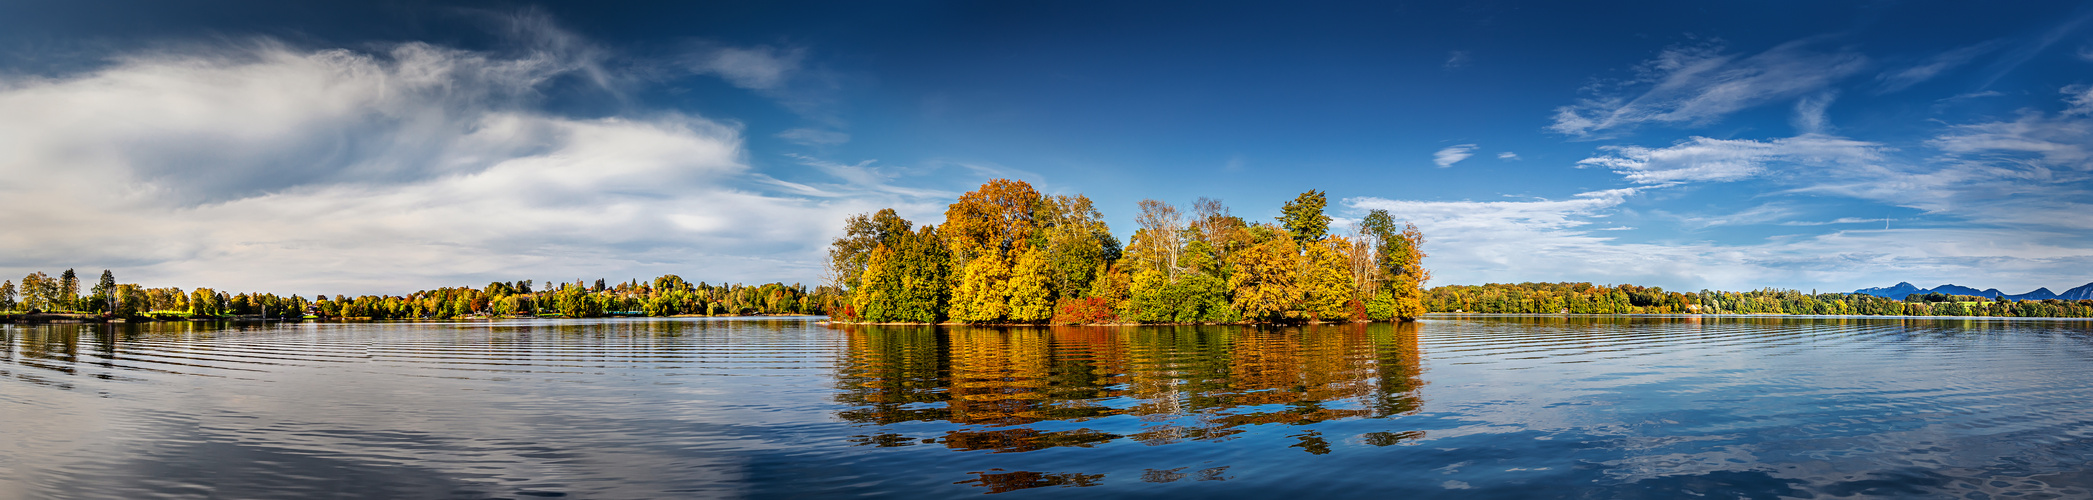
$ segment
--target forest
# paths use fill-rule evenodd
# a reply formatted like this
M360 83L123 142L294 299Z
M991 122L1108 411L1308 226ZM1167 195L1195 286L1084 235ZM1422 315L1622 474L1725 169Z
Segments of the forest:
M943 226L913 224L891 209L849 217L844 235L831 243L828 274L843 301L829 313L837 321L876 323L1070 324L1159 323L1286 323L1409 320L1425 313L1420 285L1430 277L1422 265L1422 234L1383 211L1370 212L1346 234L1332 234L1325 193L1311 190L1284 204L1275 222L1249 221L1233 215L1219 200L1200 198L1187 211L1153 199L1139 202L1135 231L1125 245L1115 238L1092 201L1081 195L1044 196L1024 181L997 179L963 195L947 209Z
M1433 312L1541 314L1748 314L2036 317L2093 318L2093 300L2066 301L2060 299L2015 301L1961 295L1915 294L1899 300L1862 294L1804 292L1793 290L1766 289L1743 292L1712 291L1672 292L1660 288L1629 285L1594 285L1590 283L1521 283L1517 284L1451 285L1432 288L1427 293L1426 306Z
M724 316L801 314L820 315L833 300L834 290L776 283L760 285L690 283L675 275L660 276L651 281L550 283L534 291L535 281L493 282L481 288L450 287L419 291L401 296L367 295L354 297L320 294L310 298L263 293L228 293L211 289L147 288L134 284L117 284L111 271L104 270L99 281L83 296L75 271L68 269L55 278L38 271L22 278L19 289L13 281L0 282L0 312L45 312L86 314L117 318L187 319L192 318L323 319L401 320L481 317Z

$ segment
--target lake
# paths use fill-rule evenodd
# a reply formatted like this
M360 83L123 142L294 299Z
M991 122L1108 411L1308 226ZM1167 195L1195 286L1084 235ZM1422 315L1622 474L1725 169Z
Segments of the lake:
M534 320L441 323L159 324L0 326L0 497L17 498L395 498L977 497L1086 496L1560 498L2082 497L2093 490L2093 324L2081 321L1932 318L1439 316L1415 323L1289 327L1116 327L962 328L823 325L813 318Z

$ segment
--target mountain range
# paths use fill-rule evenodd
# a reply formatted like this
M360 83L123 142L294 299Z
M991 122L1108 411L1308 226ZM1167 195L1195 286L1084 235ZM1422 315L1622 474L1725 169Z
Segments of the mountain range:
M1871 295L1901 300L1911 294L1941 293L1951 295L1965 295L1992 298L2002 297L2007 300L2038 300L2053 299L2076 300L2093 299L2093 282L2058 294L2045 287L2021 294L2006 294L1995 288L1982 290L1951 284L1946 284L1930 289L1919 288L1907 282L1901 282L1891 287L1868 288L1857 290L1852 293Z

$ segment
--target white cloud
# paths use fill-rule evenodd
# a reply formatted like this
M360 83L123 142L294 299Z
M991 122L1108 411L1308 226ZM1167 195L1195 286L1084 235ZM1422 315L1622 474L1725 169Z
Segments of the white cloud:
M1435 272L1431 285L1551 281L1578 281L1656 285L1678 290L1714 289L1743 290L1774 286L1846 290L1882 285L1884 275L1917 282L1972 282L1971 277L1982 277L1985 285L2020 290L2084 283L2082 274L2059 271L2084 269L2093 264L2093 249L2088 249L2077 234L1996 228L1851 229L1813 236L1779 237L1746 244L1724 244L1702 241L1628 242L1603 234L1624 228L1594 226L1628 209L1623 206L1633 191L1583 193L1572 199L1515 202L1425 201L1362 197L1345 199L1344 206L1354 213L1380 208L1417 225L1426 236L1427 266Z
M1860 167L1878 161L1885 147L1878 144L1818 134L1806 134L1801 136L1760 141L1741 139L1730 140L1693 137L1669 147L1655 148L1636 146L1606 146L1599 149L1610 153L1579 161L1579 166L1608 168L1637 184L1662 186L1690 182L1714 182L1735 181L1760 175L1771 167L1785 165L1816 167Z
M1434 153L1434 163L1440 168L1446 168L1451 166L1472 156L1473 152L1477 149L1477 145L1473 144L1462 144L1444 148Z
M1835 91L1828 91L1798 99L1796 104L1792 123L1799 133L1812 134L1819 134L1828 133L1831 128L1827 114L1830 105L1837 95Z
M1982 55L1992 52L2002 45L1996 41L1989 41L1952 50L1936 55L1918 64L1878 75L1877 80L1881 82L1881 91L1886 93L1899 91L1932 79L1951 69L1959 67Z
M1472 55L1469 51L1461 50L1455 50L1450 52L1448 58L1443 64L1443 68L1449 70L1458 69L1466 66L1472 62Z
M812 146L828 146L846 143L850 140L850 134L836 131L807 128L794 128L781 132L776 136L795 143Z
M1819 226L1826 225L1859 224L1863 223L1872 224L1885 224L1895 219L1883 218L1878 218L1872 219L1866 218L1844 217L1829 221L1786 221L1781 223L1781 225L1790 226Z
M1514 161L1522 159L1515 152L1501 152L1496 155L1498 159L1508 161Z
M2075 86L2065 89L2067 109L2052 116L2030 111L2013 120L1954 125L1924 144L1942 155L1913 159L1884 144L1813 133L1766 140L1691 138L1666 147L1610 146L1578 165L1607 168L1638 188L1583 193L1567 200L1486 202L1405 200L1365 197L1344 200L1349 211L1384 209L1418 224L1430 240L1426 249L1439 284L1527 281L1584 281L1649 284L1678 288L1752 289L1771 285L1836 290L1885 285L1884 277L1917 282L1973 283L2017 291L2082 284L2093 261L2093 218L2060 216L2093 212L2093 158L2093 110L2083 110L2087 89ZM1829 233L1778 234L1748 243L1677 240L1627 241L1614 217L1672 217L1689 227L1752 225L1793 228L1835 226ZM1732 214L1678 217L1632 203L1645 193L1655 195L1692 184L1751 181L1758 198L1773 198ZM1915 209L1922 212L1887 227L1888 217L1846 216L1812 220L1800 218L1854 207L1811 207L1779 198L1784 196L1831 197L1875 203L1867 211Z
M1638 68L1638 77L1617 84L1594 86L1595 95L1570 106L1558 107L1550 129L1563 134L1583 137L1630 128L1645 123L1684 124L1691 125L1709 122L1745 108L1818 92L1866 67L1866 58L1848 50L1827 52L1811 50L1812 39L1782 44L1759 54L1741 58L1711 46L1676 47L1664 51Z
M693 72L716 75L739 87L757 90L778 89L798 70L806 50L799 48L782 48L766 46L744 47L734 47L711 45L702 45L685 62Z
M935 205L901 189L855 191L843 196L813 196L781 189L747 164L739 127L684 114L654 113L642 118L575 119L542 112L534 104L540 83L593 66L571 53L537 50L511 57L407 42L376 53L299 49L264 41L235 46L128 55L91 72L53 77L0 77L0 179L0 227L0 271L13 275L73 267L116 270L122 282L300 293L392 292L499 280L645 277L676 272L694 280L814 280L821 247L845 214L892 205L914 214L935 213ZM738 76L766 82L759 71Z

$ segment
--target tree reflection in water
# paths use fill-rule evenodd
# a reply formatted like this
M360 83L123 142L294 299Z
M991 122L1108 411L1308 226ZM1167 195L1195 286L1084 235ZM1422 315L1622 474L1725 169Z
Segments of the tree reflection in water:
M936 443L961 451L1022 452L1057 447L1087 447L1124 438L1151 445L1228 440L1255 424L1305 425L1340 419L1379 418L1419 412L1421 380L1416 323L1374 323L1277 328L1233 326L980 328L966 327L838 325L849 343L838 372L840 419L883 428L854 438L860 445L901 446ZM882 427L904 422L945 422L959 425L940 436L903 436ZM1331 438L1314 429L1288 434L1300 442L1293 446L1311 453L1328 453ZM1414 432L1373 432L1359 436L1361 442L1382 447L1422 436ZM1089 422L1119 415L1136 419L1099 421L1096 429L1049 430L1032 428L1037 423ZM1016 483L1054 482L1035 478Z

